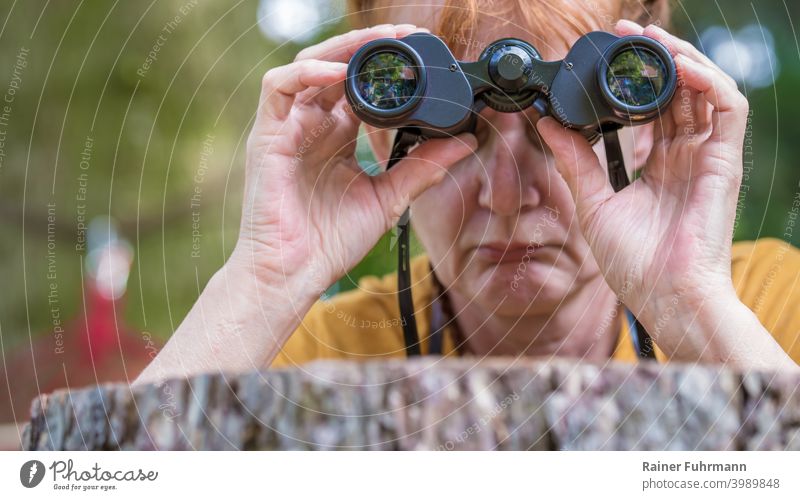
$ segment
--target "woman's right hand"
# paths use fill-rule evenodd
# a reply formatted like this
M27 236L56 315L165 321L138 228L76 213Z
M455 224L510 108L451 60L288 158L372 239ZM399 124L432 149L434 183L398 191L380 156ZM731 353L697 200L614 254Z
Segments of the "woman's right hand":
M382 25L341 35L301 51L293 63L268 71L264 77L260 101L255 122L247 143L245 195L239 240L232 259L244 264L262 283L283 286L293 282L288 293L320 293L358 263L400 216L413 199L443 178L447 168L470 153L476 146L475 138L468 134L446 139L429 140L416 148L388 172L371 177L362 171L355 157L359 121L352 112L344 96L347 62L355 51L365 43L377 38L400 38L421 29L411 25Z
M134 383L138 384L216 370L240 372L269 366L320 294L339 277L358 263L405 210L412 199L444 177L446 168L471 152L477 143L472 135L428 141L414 149L409 156L388 171L372 177L362 172L354 156L359 124L344 97L345 66L354 51L372 39L402 37L418 29L408 25L386 25L348 33L302 51L293 63L271 70L265 76L255 123L247 143L245 195L239 240L229 260L209 281L201 295L164 348Z

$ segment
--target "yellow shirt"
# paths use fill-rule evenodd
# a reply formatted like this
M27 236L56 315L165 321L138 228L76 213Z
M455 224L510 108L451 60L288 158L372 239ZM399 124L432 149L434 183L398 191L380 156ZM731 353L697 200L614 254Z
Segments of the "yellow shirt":
M405 357L405 350L397 296L397 276L393 273L381 278L369 277L360 280L358 289L338 294L329 300L319 301L313 306L273 363L273 367L300 365L315 359L353 359L368 360L389 357ZM735 243L732 248L732 277L739 299L752 310L781 346L796 362L800 362L800 250L778 239L764 238L756 241ZM431 304L435 287L426 255L421 255L411 260L412 287L413 299L422 353L427 353L431 319ZM616 360L635 362L637 358L623 315L616 349L612 357ZM446 355L455 355L455 347L451 332L445 331L442 352ZM667 358L656 346L656 358L662 362Z

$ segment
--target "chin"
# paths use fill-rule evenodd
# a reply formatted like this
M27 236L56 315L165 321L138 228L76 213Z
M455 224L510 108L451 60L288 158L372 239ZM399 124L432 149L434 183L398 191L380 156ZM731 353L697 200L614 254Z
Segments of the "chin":
M498 314L519 316L529 314L540 314L555 311L558 306L569 293L576 277L550 265L533 262L521 270L517 265L504 263L485 267L477 271L472 288L472 295L486 310L496 310Z

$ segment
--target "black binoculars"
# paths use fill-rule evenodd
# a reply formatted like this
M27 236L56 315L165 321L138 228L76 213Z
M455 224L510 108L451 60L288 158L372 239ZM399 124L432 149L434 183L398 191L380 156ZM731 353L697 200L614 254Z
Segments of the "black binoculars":
M458 61L441 38L425 33L415 33L400 39L378 39L364 45L351 58L347 70L346 96L355 113L362 121L380 128L413 128L422 138L443 137L474 129L477 114L486 106L501 112L517 112L533 106L541 116L552 116L565 126L579 131L594 143L605 130L646 123L655 119L661 109L670 102L676 90L677 78L675 64L669 51L660 43L650 38L639 36L618 37L606 32L591 32L579 38L562 61L544 62L535 47L521 39L507 38L490 43L475 62Z

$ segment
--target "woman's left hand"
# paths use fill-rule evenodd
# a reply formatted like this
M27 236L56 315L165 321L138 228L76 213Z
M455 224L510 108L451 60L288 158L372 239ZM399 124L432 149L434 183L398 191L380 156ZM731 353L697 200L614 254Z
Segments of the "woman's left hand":
M616 28L619 35L644 35L658 40L672 52L678 70L679 86L671 104L654 124L654 144L640 178L616 194L612 189L605 170L591 146L580 134L564 128L552 118L540 119L538 128L554 155L557 168L568 184L574 198L580 226L609 285L641 320L661 349L675 357L697 358L702 342L686 341L680 328L662 328L656 323L670 310L669 324L687 324L677 316L687 314L696 316L701 309L718 312L725 309L725 303L740 305L731 282L731 246L736 207L743 169L742 151L749 111L747 99L739 92L735 81L689 43L678 38L655 26L644 28L630 21L620 21ZM712 302L720 307L704 307Z

